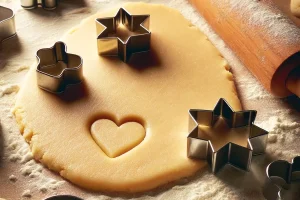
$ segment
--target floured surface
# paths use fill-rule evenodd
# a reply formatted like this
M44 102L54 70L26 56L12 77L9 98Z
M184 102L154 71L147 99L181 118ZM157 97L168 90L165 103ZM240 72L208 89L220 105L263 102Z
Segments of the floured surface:
M140 55L134 55L128 65L116 58L99 57L97 51L95 18L114 16L118 8L110 12L101 13L84 20L80 25L69 32L63 39L67 46L68 52L79 55L84 59L83 70L85 80L81 86L70 88L61 98L37 88L35 68L31 69L19 93L16 104L15 114L25 138L30 144L34 157L53 170L58 172L73 183L92 190L134 192L149 190L161 185L193 174L198 170L205 166L205 161L194 161L186 157L188 126L188 109L193 108L212 109L220 97L225 98L235 110L241 109L231 74L227 70L228 64L206 37L177 11L161 5L154 5L139 3L125 4L125 8L132 14L150 14L151 18L150 27L152 33L151 42L151 52ZM143 141L129 151L113 159L107 156L91 137L91 126L96 120L115 118L115 121L138 122L146 129L146 135Z
M275 7L271 5L275 5L277 7L272 9L276 12L274 13L279 13L276 15L279 20L280 17L280 21L283 20L284 20L285 16L286 16L299 27L300 27L300 18L295 16L292 12L291 9L292 4L292 0L284 0L286 1L280 0L263 0L263 2L272 6L269 7ZM277 11L275 11L279 9L281 11L282 11L281 13ZM288 28L292 31L289 26ZM281 14L283 13L284 15ZM279 26L278 28L280 28Z
M214 32L192 6L186 0L144 0L145 2L162 3L178 10L197 27L202 30L230 63L238 90L244 109L258 109L256 124L270 131L266 155L253 157L251 171L247 173L228 166L215 175L210 172L209 168L205 168L205 172L197 174L187 179L182 179L176 182L152 191L136 195L126 195L115 193L90 193L71 184L34 161L30 152L29 146L21 136L14 118L11 113L18 89L22 84L29 67L36 59L35 54L38 49L52 46L67 31L82 19L96 13L99 9L103 10L112 7L121 6L126 0L93 0L89 1L75 0L68 0L60 1L57 9L51 12L46 12L42 9L28 11L21 9L19 1L10 0L0 1L1 5L9 6L16 11L16 22L18 37L4 42L0 51L0 112L2 130L0 128L0 197L10 200L23 199L29 199L21 195L31 195L31 199L40 200L55 194L73 194L88 200L96 200L125 199L132 198L140 200L158 199L159 200L206 199L239 200L242 196L244 200L264 199L261 192L262 184L261 179L265 179L265 167L272 161L279 159L290 160L300 153L299 147L300 139L300 116L298 111L300 103L296 97L282 100L273 97L263 89L257 81L238 60L232 52ZM258 15L266 26L275 26L286 22L275 13L269 15L273 20L264 20L266 16L260 14L268 12L263 6L258 6L252 13ZM282 3L291 16L289 1L273 0ZM243 0L244 6L252 7L253 0ZM290 26L286 23L285 30ZM279 31L282 25L278 27Z

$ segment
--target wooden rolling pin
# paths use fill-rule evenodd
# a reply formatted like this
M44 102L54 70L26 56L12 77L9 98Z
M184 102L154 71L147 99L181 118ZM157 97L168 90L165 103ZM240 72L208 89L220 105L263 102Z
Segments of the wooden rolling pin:
M234 0L223 1L219 0L189 0L204 17L214 30L235 53L244 64L269 92L279 97L285 97L292 94L295 94L300 97L300 33L300 29L291 22L288 26L281 24L283 23L276 24L276 20L272 21L265 12L260 14L256 8L260 6L265 7L268 12L274 12L280 18L282 13L277 9L273 1L269 0L254 1Z

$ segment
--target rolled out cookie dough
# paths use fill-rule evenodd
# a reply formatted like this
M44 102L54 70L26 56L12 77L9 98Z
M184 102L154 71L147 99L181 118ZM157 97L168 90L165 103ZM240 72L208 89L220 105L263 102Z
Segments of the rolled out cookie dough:
M39 89L36 82L35 65L30 70L16 101L14 113L23 135L30 144L34 157L48 167L75 184L91 190L106 191L139 192L149 190L172 181L192 175L198 170L205 166L206 161L196 161L187 158L188 112L190 108L212 109L221 96L225 98L235 110L242 109L235 89L232 74L228 71L229 67L226 61L203 33L195 27L176 10L160 5L154 5L142 3L129 3L124 6L131 14L150 14L151 46L151 52L133 55L128 65L116 58L99 57L97 51L95 18L113 16L119 8L110 11L97 14L88 18L64 36L63 41L67 44L68 52L82 56L83 60L83 71L85 79L82 85L68 88L63 95L57 96ZM91 131L92 125L99 120L110 120L119 126L131 122L137 123L144 127L145 136L141 136L142 140L130 146L130 150L121 150L122 154L109 157L93 139Z
M291 0L291 5L290 3L291 11L293 14L294 15L297 17L300 17L300 0Z

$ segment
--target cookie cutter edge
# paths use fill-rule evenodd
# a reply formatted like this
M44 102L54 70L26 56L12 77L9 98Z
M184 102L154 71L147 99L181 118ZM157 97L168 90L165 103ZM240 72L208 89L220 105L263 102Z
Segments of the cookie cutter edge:
M238 168L248 171L250 170L251 161L253 155L259 155L264 153L266 148L268 132L265 130L253 124L256 117L257 111L253 110L241 111L235 112L230 106L225 99L221 98L218 102L213 110L191 109L189 111L189 134L187 138L187 157L195 159L206 159L211 167L213 173L217 173L221 168L227 164L230 164ZM247 148L234 143L230 142L225 145L215 152L212 141L198 137L199 125L212 126L221 117L223 117L230 128L236 128L245 126L249 126L250 131L247 141Z
M99 55L106 56L118 56L122 61L127 62L130 58L132 54L140 53L149 51L150 49L151 32L149 31L150 21L150 15L132 15L127 11L124 8L120 8L117 13L114 17L100 18L96 18L97 38L97 43L98 51ZM141 29L143 32L139 34L129 36L127 40L125 41L116 36L109 36L109 34L115 34L119 23L121 23L127 27L130 31L134 32L138 29Z
M60 93L64 92L67 86L70 85L81 83L83 79L83 69L82 71L83 60L80 56L73 54L67 53L67 47L64 42L58 41L52 47L39 49L36 54L37 62L37 66L36 70L37 74L37 83L40 88L52 93ZM49 51L45 57L52 56L52 62L54 59L56 63L61 62L65 63L67 66L71 62L73 66L72 67L63 69L59 75L53 75L45 72L41 70L43 61L45 58L38 54L43 51ZM51 65L46 65L43 67L51 66Z
M270 163L266 168L266 173L267 177L264 186L263 193L266 199L269 200L273 200L275 196L279 199L282 199L281 192L283 191L288 192L288 188L293 181L299 181L300 179L300 156L297 156L293 158L292 162L289 162L285 160L277 160ZM285 185L281 185L277 184L272 181L272 177L280 178L281 179L285 181Z
M2 20L0 20L0 31L1 29L5 32L2 37L0 32L0 42L2 42L15 36L16 35L15 20L15 14L13 10L9 8L2 6L0 6L0 11L3 10L5 10L11 12L11 15L9 17L5 18Z
M34 9L38 7L39 6L41 6L43 9L48 10L52 10L56 9L56 8L58 4L58 0L20 0L21 4L21 6L25 9Z

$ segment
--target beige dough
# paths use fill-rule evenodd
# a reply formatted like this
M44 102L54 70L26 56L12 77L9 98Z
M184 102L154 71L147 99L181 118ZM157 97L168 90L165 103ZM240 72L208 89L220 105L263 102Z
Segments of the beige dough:
M300 0L291 0L291 5L290 3L291 11L296 17L300 17Z
M241 106L235 90L232 74L227 71L229 67L226 61L203 33L195 27L176 10L160 5L154 5L142 3L129 3L124 6L131 14L150 14L151 46L151 52L147 53L134 55L128 64L123 63L120 59L116 58L98 56L96 38L96 31L95 18L113 16L119 8L91 16L69 32L63 39L68 48L68 52L82 56L83 60L83 70L85 79L82 85L71 87L61 96L57 96L39 89L36 82L35 64L31 69L18 95L14 112L22 133L25 138L30 144L34 157L48 167L75 184L92 190L105 191L139 192L148 190L178 179L192 175L206 165L206 161L197 161L187 158L188 112L189 108L213 109L220 97L225 98L235 110L240 110ZM108 127L100 128L94 124L99 120L110 120L119 126L131 122L140 127L134 142L129 144L129 148L117 147L116 134L132 134L134 128L121 131L110 123L99 124ZM93 131L111 138L100 139L102 143L107 139L117 150L109 157L93 138ZM100 133L110 127L114 129L108 133ZM140 126L144 127L145 137L141 136L143 132Z
M115 124L112 120L102 119L103 120L98 120L92 124L91 129L91 134L95 141L101 148L109 157L114 158L123 154L130 150L136 146L141 143L145 136L145 131L144 127L140 124L136 122L128 122L123 124L119 126Z

